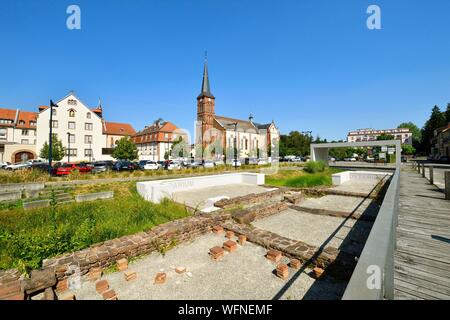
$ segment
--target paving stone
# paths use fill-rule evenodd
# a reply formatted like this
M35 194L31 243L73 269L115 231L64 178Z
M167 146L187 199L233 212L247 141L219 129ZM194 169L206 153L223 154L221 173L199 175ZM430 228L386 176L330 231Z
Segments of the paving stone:
M101 294L107 290L109 289L109 284L107 280L101 280L96 283L96 291L100 294Z
M113 290L109 290L105 292L102 295L104 300L116 300L118 299L117 296L116 292Z

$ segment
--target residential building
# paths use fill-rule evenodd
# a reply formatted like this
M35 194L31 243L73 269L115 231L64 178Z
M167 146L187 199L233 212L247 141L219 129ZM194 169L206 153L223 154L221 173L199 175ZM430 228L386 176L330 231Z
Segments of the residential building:
M449 123L445 126L434 130L434 136L431 142L432 151L431 149L431 151L432 155L440 157L445 156L450 157L450 123Z
M133 141L136 145L138 150L139 160L149 160L160 161L165 160L166 152L170 159L170 155L173 143L181 137L186 140L187 135L171 122L158 119L151 125L146 127L142 130L136 133L132 138Z
M36 113L24 111L0 108L0 161L15 163L37 158L36 149Z
M376 141L378 137L383 134L389 135L393 135L396 140L401 140L403 144L408 144L412 145L412 132L407 128L400 128L392 129L376 130L370 128L366 129L360 129L353 131L349 132L347 136L347 142L373 141Z
M197 98L196 144L201 145L206 152L202 152L202 158L206 155L215 159L222 159L225 151L230 156L230 151L236 149L240 158L254 157L267 158L269 151L279 142L280 133L273 120L269 123L263 124L254 122L254 118L251 114L247 120L238 119L216 115L215 110L215 98L210 89L207 60L205 61L201 91ZM200 158L199 153L195 157Z
M135 131L130 124L106 122L103 118L103 109L100 102L96 108L90 108L71 92L64 98L56 102L57 106L52 108L52 133L58 137L66 149L66 155L61 161L65 162L69 160L74 162L80 161L112 160L112 149L120 138L133 135ZM37 124L36 149L38 152L49 139L50 127L50 108L47 106L41 106L37 115Z

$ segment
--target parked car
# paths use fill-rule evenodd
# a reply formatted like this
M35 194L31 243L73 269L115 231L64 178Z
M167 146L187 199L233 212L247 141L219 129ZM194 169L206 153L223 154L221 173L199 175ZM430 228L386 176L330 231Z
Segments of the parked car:
M119 171L134 171L135 167L130 161L117 161L112 168L112 170Z
M197 168L202 165L201 164L201 163L197 161L192 161L188 163L187 166L189 168Z
M365 161L371 163L373 163L375 160L375 158L371 156L366 156Z
M146 162L143 167L144 170L156 170L160 169L160 165L155 161L146 161Z
M264 159L258 159L257 164L258 165L265 165L269 163Z
M36 162L30 165L31 169L36 170L42 171L45 172L49 172L49 170L52 175L53 173L53 167L49 167L51 166L46 162Z
M6 166L5 169L11 171L13 171L23 169L30 168L31 166L32 165L28 162L21 162L19 163L11 164Z
M236 160L234 158L231 162L231 165L234 167L240 167L241 165L241 164L240 160Z
M56 175L59 176L68 175L75 170L79 170L80 174L90 173L92 169L93 168L89 167L86 163L78 163L80 164L72 163L65 163L56 169Z
M224 161L222 160L218 160L214 161L214 163L216 166L219 165L224 165Z
M215 165L213 161L206 161L203 163L203 167L206 168L213 168Z
M437 161L437 162L445 164L450 163L450 159L449 156L441 156Z
M98 161L93 163L92 172L93 173L97 173L106 172L112 169L112 163L105 161Z
M3 169L7 166L12 164L9 162L0 162L0 168Z
M139 168L140 170L144 170L144 168L145 164L150 160L141 160L137 163L139 164Z
M167 165L167 169L170 170L180 170L181 168L181 164L178 162L173 161L169 161L169 163Z

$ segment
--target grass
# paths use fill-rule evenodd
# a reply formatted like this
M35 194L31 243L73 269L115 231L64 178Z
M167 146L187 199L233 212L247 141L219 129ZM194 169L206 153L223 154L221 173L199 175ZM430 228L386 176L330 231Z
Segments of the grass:
M154 226L190 215L184 206L167 199L158 204L145 201L136 191L135 182L125 182L106 185L82 186L75 189L75 193L95 192L99 190L114 190L114 200L102 200L91 202L77 203L61 206L57 205L52 207L25 211L23 208L13 207L0 209L0 269L20 268L22 272L40 267L43 259L85 248L96 243L150 229Z
M239 168L235 169L229 165L221 165L211 168L186 168L179 170L136 170L132 172L119 172L111 171L94 174L80 174L75 172L63 177L51 177L44 171L27 169L12 171L0 170L0 184L33 182L46 182L63 181L86 180L90 180L116 178L123 178L156 177L163 177L181 175L215 173L226 171L241 170L239 171L259 169L265 167L269 167L270 165L257 166L251 165L243 165Z
M325 168L323 172L311 173L305 172L301 170L281 170L277 173L273 175L266 176L266 184L277 186L282 186L300 188L308 187L325 186L332 186L332 180L331 175L341 171L337 169Z

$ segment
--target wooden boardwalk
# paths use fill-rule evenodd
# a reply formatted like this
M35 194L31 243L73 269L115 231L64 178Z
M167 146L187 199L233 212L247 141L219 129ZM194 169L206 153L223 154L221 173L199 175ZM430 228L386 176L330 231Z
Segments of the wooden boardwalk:
M395 267L394 284L394 293L395 299L450 299L450 201L446 201L443 194L437 187L430 185L428 180L410 168L404 167L401 172L400 183L399 216L397 231L397 245L394 260Z

